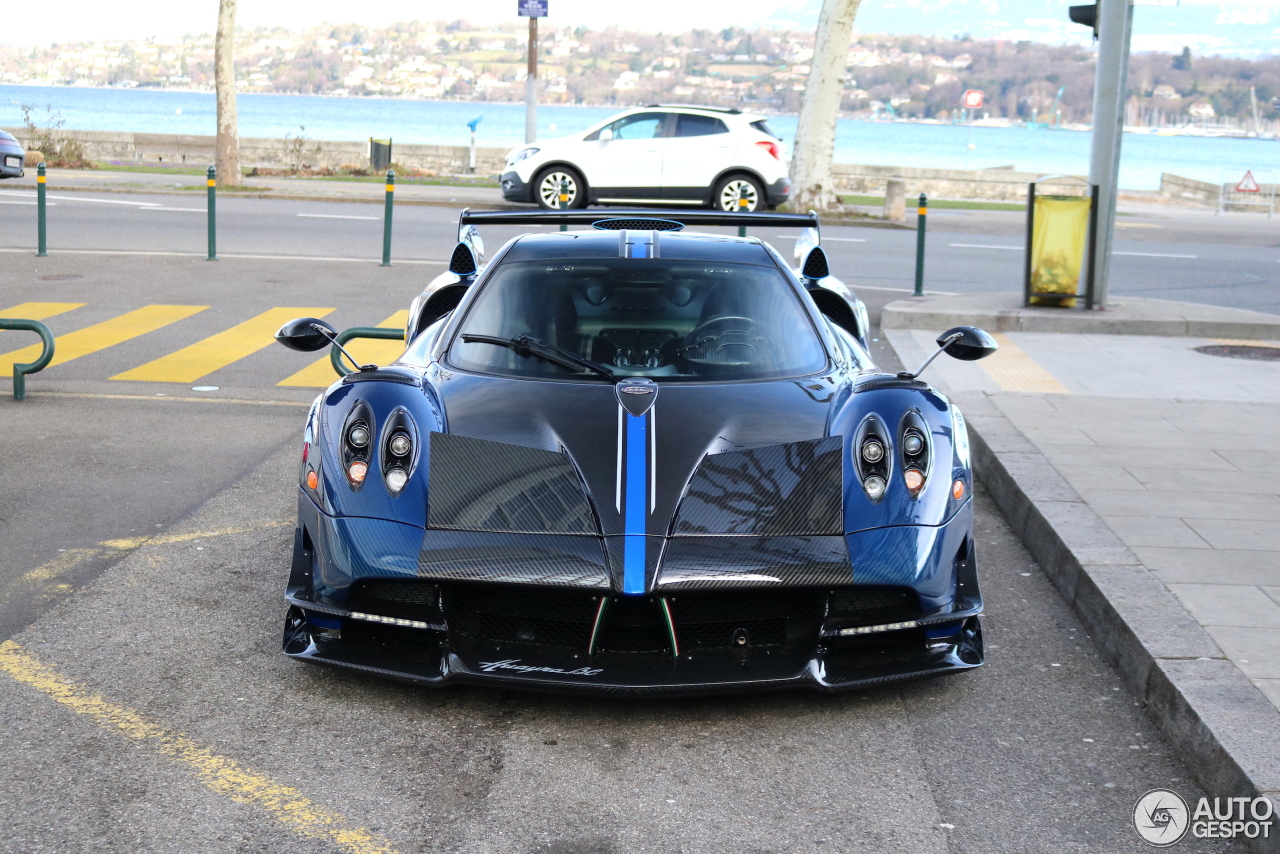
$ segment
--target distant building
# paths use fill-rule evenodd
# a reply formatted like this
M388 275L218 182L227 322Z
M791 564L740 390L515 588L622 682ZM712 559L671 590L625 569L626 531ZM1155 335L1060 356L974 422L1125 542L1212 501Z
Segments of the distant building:
M1191 104L1188 109L1188 114L1193 118L1214 118L1216 113L1213 107L1210 103L1203 101L1198 101Z
M1160 84L1155 87L1152 93L1152 97L1156 98L1173 100L1181 98L1181 95L1171 86L1167 84Z

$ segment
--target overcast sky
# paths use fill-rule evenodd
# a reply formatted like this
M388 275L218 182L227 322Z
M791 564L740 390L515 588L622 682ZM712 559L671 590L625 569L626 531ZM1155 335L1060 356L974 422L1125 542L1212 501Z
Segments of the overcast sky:
M114 0L60 0L55 15L17 14L6 17L0 41L13 44L46 43L52 41L171 36L212 31L216 24L218 0ZM624 28L674 32L697 27L753 26L769 17L812 27L821 0L603 0L549 0L549 25L600 28L613 24ZM385 0L355 5L346 0L239 0L238 25L248 28L272 24L300 29L324 23L349 22L377 26L400 20L449 20L465 7L467 18L477 24L516 20L517 0L472 0L464 4L434 0ZM858 20L872 26L878 20L883 24L869 31L928 32L926 22L937 16L977 22L997 15L1016 26L1019 20L1037 20L1045 15L1046 0L865 0ZM1181 0L1182 6L1218 6L1217 24L1251 26L1269 37L1280 12L1280 0ZM1060 0L1061 11L1054 16L1066 32L1066 6L1083 0ZM1052 41L1063 40L1042 29L1029 36ZM29 13L37 7L19 3L17 7ZM1191 17L1171 10L1160 10L1181 17ZM912 6L924 14L911 14Z

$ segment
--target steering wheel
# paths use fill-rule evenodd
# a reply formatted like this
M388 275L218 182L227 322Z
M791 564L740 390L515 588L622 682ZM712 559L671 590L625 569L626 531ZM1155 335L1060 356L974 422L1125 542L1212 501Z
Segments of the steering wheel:
M686 340L690 340L696 338L699 334L709 327L726 323L732 321L738 321L747 324L748 328L740 331L750 333L754 332L757 325L756 321L750 317L740 316L723 315L711 318L701 323L686 335Z

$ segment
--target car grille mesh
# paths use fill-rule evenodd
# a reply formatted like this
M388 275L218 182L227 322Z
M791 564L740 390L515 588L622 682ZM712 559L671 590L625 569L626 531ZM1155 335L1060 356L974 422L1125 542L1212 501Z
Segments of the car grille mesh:
M359 582L353 587L346 604L350 610L383 616L439 623L438 592L437 585L416 580L372 579Z

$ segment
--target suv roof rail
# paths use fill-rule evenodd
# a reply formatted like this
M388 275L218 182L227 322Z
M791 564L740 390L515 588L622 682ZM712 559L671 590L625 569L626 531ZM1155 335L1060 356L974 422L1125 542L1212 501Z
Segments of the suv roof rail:
M665 104L655 103L644 105L644 108L675 108L692 109L736 115L742 114L743 111L737 108L728 108L689 104Z

